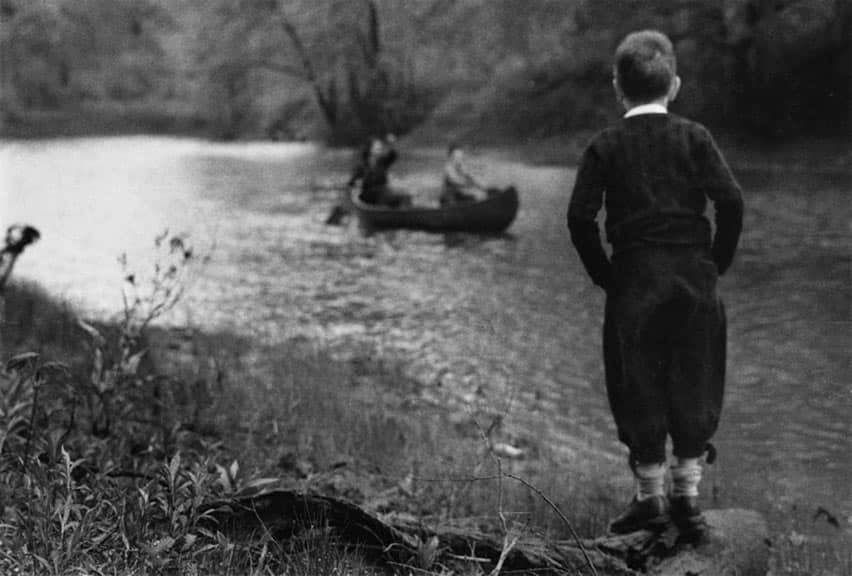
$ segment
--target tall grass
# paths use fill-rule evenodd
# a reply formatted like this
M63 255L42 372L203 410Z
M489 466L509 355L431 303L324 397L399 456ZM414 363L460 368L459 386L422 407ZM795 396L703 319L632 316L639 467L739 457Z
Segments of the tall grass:
M485 530L499 530L501 511L509 525L556 541L570 538L564 526L549 507L522 484L506 481L499 492L494 462L482 438L482 428L500 431L500 413L481 407L461 416L448 414L446 408L419 400L422 384L407 376L402 366L370 357L337 360L313 346L295 343L285 348L258 348L231 334L208 334L152 328L132 344L121 325L80 325L74 311L29 283L11 284L6 295L6 321L0 328L5 364L0 373L0 573L217 574L382 574L362 560L358 550L346 547L320 520L295 538L280 542L268 535L248 539L224 533L208 519L204 503L243 489L262 477L276 477L286 486L317 491L356 502L389 519L433 528L453 523ZM560 467L554 454L544 443L527 459L503 461L504 471L521 476L551 497L583 536L598 536L621 504L625 486L601 480L623 475L581 463L569 470ZM773 571L790 576L852 574L847 537L832 528L815 532L810 517L774 527ZM461 569L431 565L425 568L389 567L389 572L439 574ZM127 362L145 349L139 362Z
M16 351L38 351L55 358L67 358L79 356L83 350L82 342L78 331L75 312L68 304L48 296L46 292L33 282L15 281L6 286L4 297L0 302L4 307L0 315L0 352L6 359Z
M146 362L141 362L121 326L94 326L79 322L73 310L30 284L13 284L7 293L3 357L13 357L0 372L0 499L4 504L1 568L26 573L66 574L76 570L130 574L227 566L227 573L368 574L372 571L325 530L288 542L261 541L237 542L216 531L201 512L203 503L247 486L258 476L284 477L291 485L360 502L375 512L437 524L462 519L484 526L496 519L494 483L475 479L489 474L489 461L478 436L461 434L439 407L424 407L412 401L420 387L397 366L368 359L337 361L309 345L259 351L230 335L189 335L154 328L143 340ZM507 505L529 516L533 502L523 490L507 489Z
M194 388L127 360L136 356L121 349L130 344L123 329L101 330L78 322L73 312L30 285L16 284L7 293L7 320L3 325L3 357L10 358L0 371L0 499L2 503L0 572L31 574L108 573L123 574L150 573L305 574L366 574L354 555L335 543L331 535L295 542L233 542L216 530L203 504L238 488L246 481L237 478L240 465L226 457L223 442L215 438L227 435L227 429L215 427L228 401L242 394L223 392L208 414L196 405L195 392L202 388L211 397L215 378L223 385L221 373L194 383ZM66 363L47 361L45 353L16 353L43 339L42 349L58 354ZM202 426L207 419L207 434L191 431Z

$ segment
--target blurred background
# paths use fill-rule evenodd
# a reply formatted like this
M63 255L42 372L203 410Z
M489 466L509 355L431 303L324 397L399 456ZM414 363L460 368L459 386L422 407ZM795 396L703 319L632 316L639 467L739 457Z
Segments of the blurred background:
M720 283L730 322L727 401L718 435L719 462L707 471L701 505L758 509L772 524L774 575L852 576L852 390L849 386L852 306L850 95L852 2L832 0L0 0L0 229L18 221L38 227L43 237L17 263L0 328L4 354L35 351L75 366L75 383L92 380L92 347L76 322L79 315L113 331L128 323L126 295L163 271L157 259L169 231L196 248L178 301L149 330L143 375L167 375L161 393L129 377L115 404L133 415L166 408L153 422L116 417L114 431L94 441L86 425L101 418L97 396L65 446L73 456L107 469L119 461L138 471L155 470L177 450L196 461L238 462L242 476L282 478L301 488L344 496L374 511L399 513L434 523L461 518L495 520L495 485L452 480L493 470L479 424L524 457L505 461L506 469L527 478L564 508L585 537L600 535L628 497L631 480L606 401L599 342L604 295L589 280L567 237L565 218L579 152L590 135L621 114L611 88L611 54L625 33L642 27L660 28L675 41L683 87L673 110L710 126L745 192L745 223L736 262ZM353 168L350 146L390 131L401 136L391 181L425 204L439 193L447 141L467 144L471 169L491 186L517 185L522 205L508 233L497 238L404 231L364 235L355 227L324 224ZM507 510L567 539L559 518L521 486L506 489ZM7 510L29 506L27 490L0 480L0 498ZM137 552L163 535L139 529ZM112 517L103 516L104 533L115 533ZM6 534L27 534L20 522ZM48 551L66 546L46 538ZM45 505L45 518L62 517Z
M361 0L2 0L0 127L8 135L129 132L202 133L218 138L322 139L345 145L373 132L419 133L484 140L563 136L567 131L596 127L614 112L610 86L610 57L615 44L626 32L642 27L658 27L673 36L685 84L677 110L717 128L763 137L845 135L849 132L850 4L844 0L690 0L641 2L617 0L537 0L520 3L512 0Z

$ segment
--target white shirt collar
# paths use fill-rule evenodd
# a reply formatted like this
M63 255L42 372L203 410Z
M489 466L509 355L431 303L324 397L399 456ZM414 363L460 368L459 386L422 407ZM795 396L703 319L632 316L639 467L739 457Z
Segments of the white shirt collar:
M667 109L664 105L657 103L649 103L636 106L627 111L623 118L627 118L645 114L667 114Z

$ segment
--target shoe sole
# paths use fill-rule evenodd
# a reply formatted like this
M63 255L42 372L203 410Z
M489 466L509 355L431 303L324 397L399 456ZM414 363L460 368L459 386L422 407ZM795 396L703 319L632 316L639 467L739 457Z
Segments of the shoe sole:
M678 519L673 522L679 533L679 538L685 542L695 542L702 539L707 535L708 527L705 519L703 515L691 517L684 519Z
M609 534L614 535L623 535L641 531L661 532L665 531L670 523L670 519L668 515L661 515L650 520L637 524L621 527L617 530L615 530L610 526L608 530Z

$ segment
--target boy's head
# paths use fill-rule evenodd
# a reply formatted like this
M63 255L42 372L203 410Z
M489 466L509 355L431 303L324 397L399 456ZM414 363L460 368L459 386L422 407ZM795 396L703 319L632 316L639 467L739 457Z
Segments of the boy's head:
M673 100L681 83L676 73L676 60L672 43L667 36L660 32L652 30L642 30L628 35L621 42L615 52L614 73L614 85L619 96L633 104L643 104L662 99Z
M385 152L385 143L381 138L377 137L372 137L370 145L370 155L375 158Z

